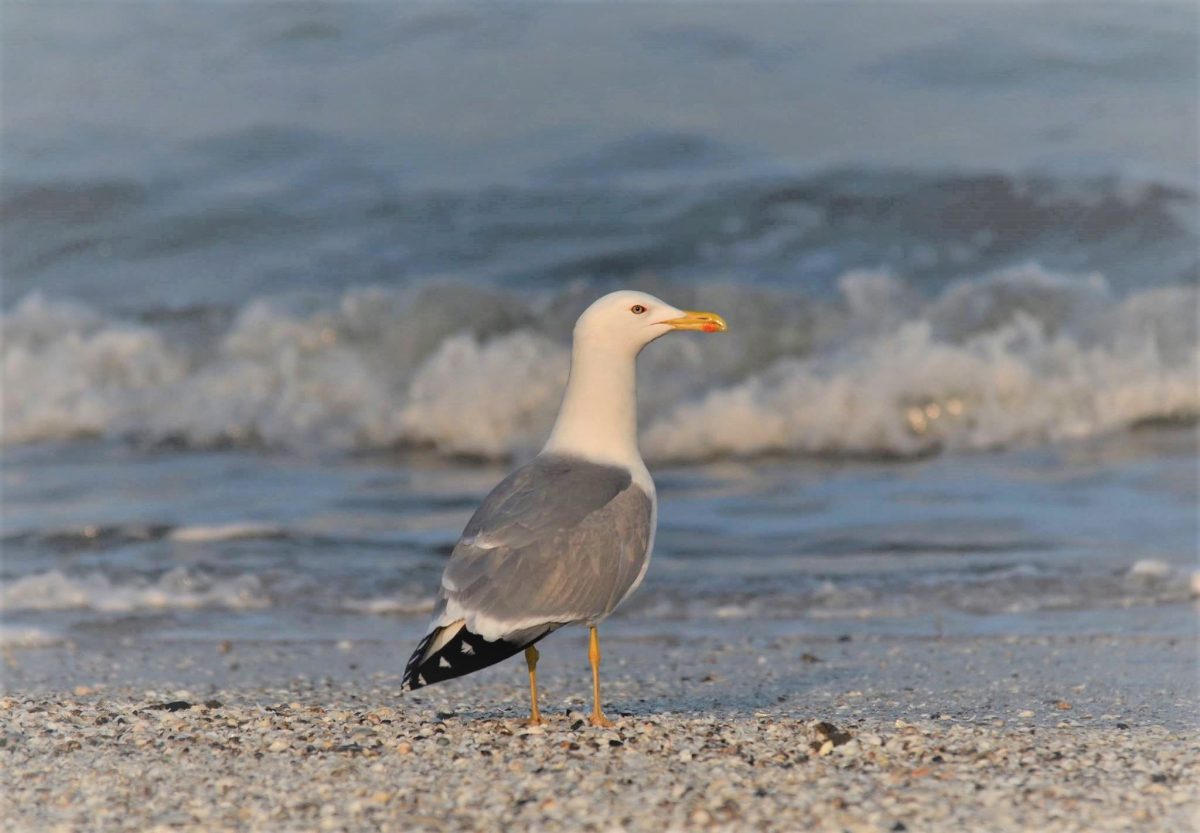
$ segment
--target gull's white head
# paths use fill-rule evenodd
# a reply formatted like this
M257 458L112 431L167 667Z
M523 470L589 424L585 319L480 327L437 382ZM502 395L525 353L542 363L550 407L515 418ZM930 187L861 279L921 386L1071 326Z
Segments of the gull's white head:
M608 348L634 357L648 343L674 330L693 330L711 333L726 331L727 325L723 318L715 313L679 309L654 296L639 291L621 290L603 296L590 305L579 318L574 329L574 337L577 344Z
M640 479L638 483L652 493L653 485L637 450L635 358L645 345L674 330L694 330L704 332L721 332L727 329L725 321L716 313L681 310L649 294L625 290L611 293L600 298L585 310L576 323L571 371L558 418L544 451L568 454L595 461L628 466Z

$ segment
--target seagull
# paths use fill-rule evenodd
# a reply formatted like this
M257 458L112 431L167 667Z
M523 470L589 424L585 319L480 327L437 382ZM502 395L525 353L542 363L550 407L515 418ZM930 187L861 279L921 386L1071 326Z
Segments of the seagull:
M613 726L601 711L599 624L639 586L647 570L655 536L657 509L655 486L637 448L636 358L644 346L671 331L723 332L728 326L716 313L678 309L649 294L624 289L599 298L581 314L574 328L571 368L558 416L542 452L497 484L469 520L445 567L430 628L407 663L402 689L413 690L485 668L523 651L528 669L531 699L530 724L541 724L535 673L539 655L535 644L561 627L577 624L588 626L594 702L589 724L602 727Z

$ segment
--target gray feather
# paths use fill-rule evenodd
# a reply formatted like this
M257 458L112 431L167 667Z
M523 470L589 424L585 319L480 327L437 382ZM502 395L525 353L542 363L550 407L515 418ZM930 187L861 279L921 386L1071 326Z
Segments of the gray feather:
M542 455L514 472L494 489L469 521L444 573L443 594L471 614L481 614L503 621L533 620L560 624L601 619L612 611L636 582L648 557L653 508L650 496L633 482L629 470L556 455Z

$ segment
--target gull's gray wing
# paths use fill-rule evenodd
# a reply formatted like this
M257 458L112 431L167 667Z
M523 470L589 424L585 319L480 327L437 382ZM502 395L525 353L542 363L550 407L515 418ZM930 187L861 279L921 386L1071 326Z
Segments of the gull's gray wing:
M443 576L444 615L466 619L467 628L493 638L543 624L599 620L611 612L639 580L648 557L653 510L651 497L632 481L630 470L558 455L541 455L511 474L491 492L468 523Z
M404 688L409 690L466 674L510 657L566 623L598 621L612 611L640 580L648 559L654 514L653 499L633 481L630 470L554 455L541 455L509 476L492 491L468 523L446 567L431 629L415 650L405 669Z

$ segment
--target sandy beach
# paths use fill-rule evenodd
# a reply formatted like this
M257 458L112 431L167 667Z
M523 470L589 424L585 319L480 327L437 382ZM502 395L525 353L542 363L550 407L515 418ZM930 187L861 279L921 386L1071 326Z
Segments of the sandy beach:
M542 664L544 727L527 727L524 669L516 662L411 695L399 695L399 667L406 644L179 643L155 650L133 641L104 655L74 653L69 646L9 653L0 720L3 726L3 830L684 830L1193 830L1200 804L1194 640L1159 636L926 639L760 637L725 632L623 635L608 640L604 695L617 726L606 731L585 726L587 680L580 634L567 633L546 643Z

